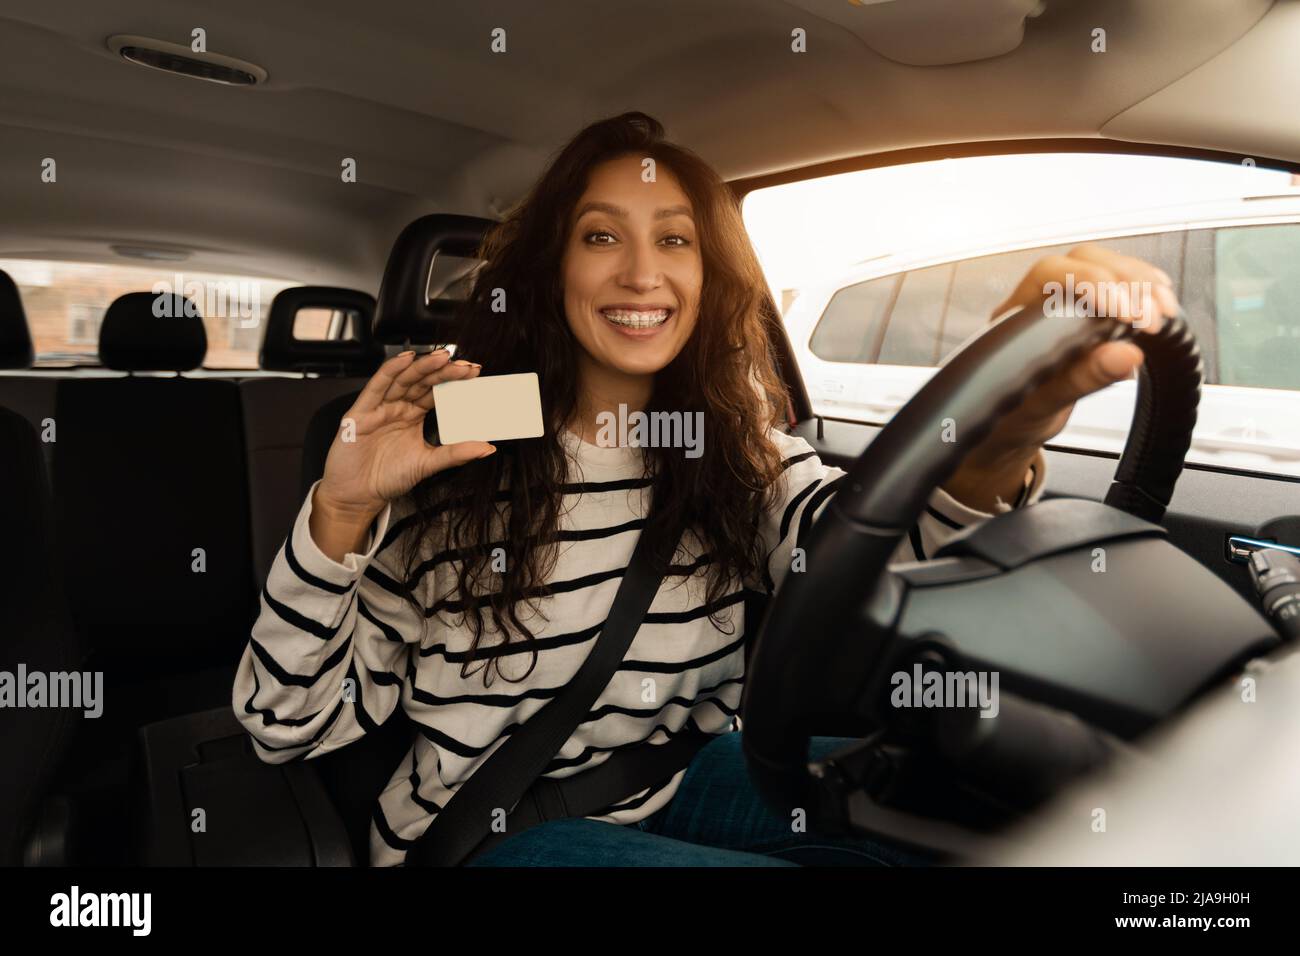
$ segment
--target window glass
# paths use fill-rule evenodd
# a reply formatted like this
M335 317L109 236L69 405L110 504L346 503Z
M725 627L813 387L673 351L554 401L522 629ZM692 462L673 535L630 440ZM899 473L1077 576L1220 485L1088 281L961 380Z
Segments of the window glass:
M299 309L294 315L292 335L295 339L318 341L322 340L337 341L357 338L361 314L353 309L340 309L315 307Z
M1069 246L1053 246L964 260L956 264L954 282L945 316L939 350L940 360L944 360L969 338L988 324L995 314L995 310L1010 296L1034 262L1048 255L1064 253Z
M152 267L0 258L0 269L9 274L18 288L33 341L38 367L98 364L98 337L104 314L114 300L125 293L140 291L167 291L186 295L194 301L203 319L208 345L203 367L215 369L256 369L268 311L275 294L300 282Z
M836 292L828 304L811 338L810 347L814 354L828 362L862 363L872 361L883 319L893 298L897 277L891 276L848 286Z
M909 272L904 277L887 326L879 359L880 364L912 366L933 366L937 364L937 351L954 270L952 263Z
M1217 323L1220 336L1220 375L1222 384L1284 389L1300 389L1300 226L1294 224L1217 229L1214 243Z
M1209 383L1222 383L1219 365L1218 352L1219 332L1216 321L1216 280L1215 229L1196 229L1186 232L1184 256L1179 274L1175 276L1181 305L1197 339L1203 356L1205 381Z
M1170 276L1187 321L1201 348L1205 377L1189 461L1300 477L1300 176L1264 166L1173 157L1088 153L1036 153L937 160L828 176L752 191L744 200L744 219L786 324L816 414L879 424L886 422L954 351L984 328L1038 259L1090 243L1152 263ZM1136 381L1127 379L1080 401L1054 445L1117 452L1123 448L1132 417Z

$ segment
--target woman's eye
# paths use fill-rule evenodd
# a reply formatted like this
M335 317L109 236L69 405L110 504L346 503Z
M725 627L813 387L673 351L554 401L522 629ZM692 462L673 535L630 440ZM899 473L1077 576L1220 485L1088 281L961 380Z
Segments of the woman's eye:
M607 245L618 241L616 236L605 230L592 230L584 235L584 241L589 244L596 245ZM679 234L670 234L659 241L663 244L679 247L689 245L691 241L686 237Z

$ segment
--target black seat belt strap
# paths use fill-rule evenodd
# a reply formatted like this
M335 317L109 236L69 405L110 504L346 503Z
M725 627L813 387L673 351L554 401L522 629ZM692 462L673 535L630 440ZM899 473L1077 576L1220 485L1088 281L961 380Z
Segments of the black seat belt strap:
M504 830L490 832L473 852L470 859L485 852L508 837L547 821L567 817L585 817L608 814L616 804L652 787L663 784L688 766L696 753L718 735L695 730L685 730L666 743L652 744L644 743L612 755L601 765L561 779L539 777L530 787L515 809L507 818Z
M608 615L593 648L570 683L554 699L515 730L461 786L407 853L407 866L456 866L466 859L490 832L496 812L509 813L586 716L622 661L657 592L681 532L664 536L662 553L653 554L648 522L640 535Z

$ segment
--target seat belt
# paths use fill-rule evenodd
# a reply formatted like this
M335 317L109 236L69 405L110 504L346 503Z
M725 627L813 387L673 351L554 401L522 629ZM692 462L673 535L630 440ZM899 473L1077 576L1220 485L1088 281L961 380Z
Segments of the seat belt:
M699 750L713 740L728 733L705 732L692 724L664 743L646 743L619 750L598 766L563 778L537 777L508 817L503 830L490 832L469 857L462 861L463 866L509 837L533 826L555 819L608 815L612 807L648 789L663 785L679 772L687 768ZM746 591L744 600L746 633L745 658L747 663L755 634L765 614L768 596L758 591Z
M464 865L506 839L529 828L551 820L605 815L612 812L613 806L657 785L663 785L679 772L685 770L699 749L720 735L689 727L667 742L657 744L643 743L614 753L601 765L558 779L539 776L527 790L513 811L508 815L503 830L490 832L461 864Z
M491 834L494 816L498 811L510 813L573 732L585 718L623 660L659 588L682 532L666 535L659 549L653 549L646 523L593 649L565 689L511 734L462 785L407 852L407 866L457 866L475 852L483 840Z

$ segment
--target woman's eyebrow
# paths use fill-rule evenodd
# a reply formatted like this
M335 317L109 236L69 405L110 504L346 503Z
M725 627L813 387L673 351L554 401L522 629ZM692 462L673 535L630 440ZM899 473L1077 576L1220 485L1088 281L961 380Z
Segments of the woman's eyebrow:
M620 218L627 218L629 214L627 210L622 207L605 202L595 201L590 201L580 206L575 215L575 219L579 218L589 212L603 212L612 216Z
M618 218L628 218L629 214L627 209L613 204L599 201L590 201L580 206L575 215L575 219L579 218L589 212L602 212ZM654 216L655 219L663 219L678 215L683 215L689 218L693 218L692 210L687 206L681 204L657 209Z
M675 205L658 209L655 214L655 219L661 219L670 218L677 215L682 215L689 218L693 218L692 210L687 206L683 205Z

